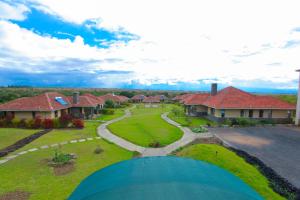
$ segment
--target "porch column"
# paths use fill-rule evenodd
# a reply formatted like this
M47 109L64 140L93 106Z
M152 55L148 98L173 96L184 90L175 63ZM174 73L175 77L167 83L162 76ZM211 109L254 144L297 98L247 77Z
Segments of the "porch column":
M299 126L300 124L300 72L299 76L298 89L297 104L296 110L296 114L295 125ZM300 70L295 70L299 73L300 71Z

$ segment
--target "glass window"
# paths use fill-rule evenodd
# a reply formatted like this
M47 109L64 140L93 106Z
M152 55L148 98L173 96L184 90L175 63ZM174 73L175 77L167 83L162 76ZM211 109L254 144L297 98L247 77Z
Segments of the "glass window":
M55 111L55 118L59 117L58 116L58 111Z
M263 118L264 112L264 110L259 110L259 118Z
M241 110L240 113L240 117L244 117L245 112L243 111L245 110Z
M36 112L32 112L32 117L35 118L36 116Z
M225 110L223 108L221 111L221 117L224 118L225 116Z
M249 110L249 118L252 118L253 116L253 110Z

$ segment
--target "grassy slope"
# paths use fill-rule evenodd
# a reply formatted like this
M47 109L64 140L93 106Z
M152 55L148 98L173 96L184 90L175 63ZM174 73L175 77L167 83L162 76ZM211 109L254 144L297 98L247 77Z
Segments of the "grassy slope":
M268 185L268 180L253 166L245 162L242 158L238 156L234 153L221 146L208 144L199 144L197 145L193 145L185 148L177 153L178 156L187 157L208 162L218 166L229 171L237 176L253 188L265 198L270 200L285 199L279 195L272 190ZM216 151L218 151L218 155L216 157Z
M25 129L7 128L0 128L0 149L1 149L13 144L19 140L35 133L39 131L40 130L29 130Z
M53 130L45 135L41 137L27 145L17 151L18 152L32 148L39 147L45 145L53 144L71 140L76 139L80 139L89 137L93 137L97 136L96 131L97 127L101 124L98 122L85 122L85 128L83 129L57 129Z
M114 111L115 111L113 115L101 115L101 116L97 118L97 120L108 121L119 117L123 115L124 115L124 109L118 108L119 109L114 109Z
M159 142L163 146L167 145L181 138L183 133L176 127L171 125L166 122L161 118L161 114L170 110L172 105L165 105L164 107L154 108L146 108L139 106L136 108L132 109L132 116L130 117L110 125L108 127L113 133L127 140L139 145L144 146L149 146L149 144L155 142Z
M132 158L132 152L124 150L112 144L110 144L102 140L96 140L83 143L69 144L62 147L62 151L68 153L75 153L78 157L76 161L75 170L67 175L59 176L54 176L52 167L47 166L45 159L51 158L54 153L54 149L42 150L23 155L0 166L0 172L1 176L0 183L0 194L1 194L11 191L20 190L32 193L30 200L51 199L66 199L70 194L83 179L95 171L112 164L124 160ZM94 154L93 152L98 145L105 151L100 154Z

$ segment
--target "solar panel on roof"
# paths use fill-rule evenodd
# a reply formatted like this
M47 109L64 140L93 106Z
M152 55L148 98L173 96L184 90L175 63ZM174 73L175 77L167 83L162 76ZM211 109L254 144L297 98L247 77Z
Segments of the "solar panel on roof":
M55 97L55 100L59 103L64 106L68 105L68 103L61 97Z

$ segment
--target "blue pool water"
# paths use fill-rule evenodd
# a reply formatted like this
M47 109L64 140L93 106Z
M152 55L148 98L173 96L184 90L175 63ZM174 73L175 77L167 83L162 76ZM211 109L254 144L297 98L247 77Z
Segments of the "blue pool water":
M105 168L94 173L81 182L81 183L70 196L68 200L151 200L155 199L164 200L181 200L190 199L213 200L259 200L263 199L261 196L237 177L230 173L220 168L205 162L185 158L173 157L149 157L145 158L140 158L121 162Z

